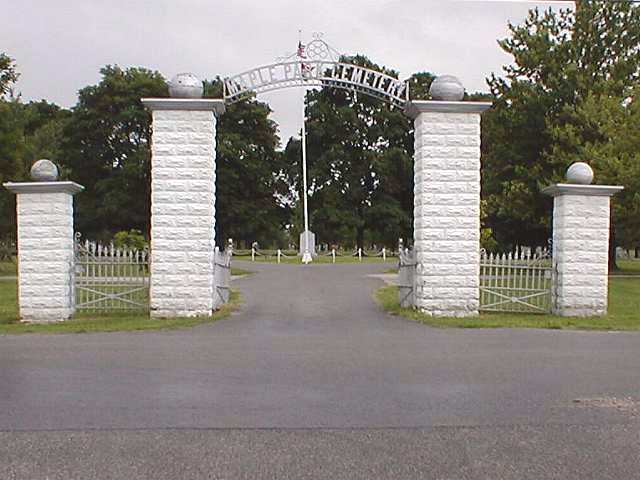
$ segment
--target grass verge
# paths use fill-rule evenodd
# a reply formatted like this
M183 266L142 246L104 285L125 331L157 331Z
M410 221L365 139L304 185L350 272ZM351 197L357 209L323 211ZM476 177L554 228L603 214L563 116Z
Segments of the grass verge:
M17 265L15 261L12 261L7 260L3 261L0 261L0 276L16 276L17 274Z
M620 275L640 275L640 259L618 259L617 263L620 269L620 271L613 273Z
M198 317L167 319L153 319L145 314L80 315L68 321L50 324L24 324L17 321L16 282L1 282L0 287L0 335L7 334L42 333L79 333L154 330L175 329L192 327L197 325L214 322L228 316L240 306L242 300L240 293L236 290L232 290L229 303L224 305L210 317Z
M376 299L385 311L428 325L438 327L471 328L530 328L553 329L606 330L640 330L640 278L610 278L609 295L609 314L603 317L563 317L551 315L522 314L508 313L482 313L479 317L467 318L451 318L431 317L411 308L402 308L398 302L398 286L386 286L379 289L375 294Z
M244 276L253 274L255 272L248 270L245 269L232 267L231 270L231 275L234 276Z

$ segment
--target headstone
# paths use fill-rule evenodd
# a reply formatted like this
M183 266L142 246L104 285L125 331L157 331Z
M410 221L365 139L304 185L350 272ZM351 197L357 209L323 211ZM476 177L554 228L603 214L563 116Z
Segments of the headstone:
M304 255L306 248L306 235L310 236L309 237L308 246L309 253L313 256L317 255L315 244L315 234L310 231L305 231L300 234L299 253L300 255Z

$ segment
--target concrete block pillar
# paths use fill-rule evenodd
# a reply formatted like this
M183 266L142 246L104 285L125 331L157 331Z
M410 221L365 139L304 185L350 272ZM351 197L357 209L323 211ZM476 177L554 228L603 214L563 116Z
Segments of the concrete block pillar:
M414 173L414 244L416 267L416 277L415 306L426 314L434 316L477 316L479 309L480 202L480 113L490 107L491 103L435 100L408 102L406 113L414 118L415 134Z
M62 321L70 318L75 312L73 195L83 190L82 186L70 181L43 181L39 182L3 183L4 187L17 195L18 292L19 314L21 321L31 323L45 323Z
M542 193L554 196L553 227L554 299L554 313L563 316L597 316L606 314L608 301L608 274L610 219L610 197L624 188L623 187L573 184L558 184L545 188Z
M224 111L223 100L180 98L165 98L161 99L142 99L143 104L152 111L153 124L151 168L151 196L150 312L152 317L208 316L212 314L214 307L215 232L216 116Z

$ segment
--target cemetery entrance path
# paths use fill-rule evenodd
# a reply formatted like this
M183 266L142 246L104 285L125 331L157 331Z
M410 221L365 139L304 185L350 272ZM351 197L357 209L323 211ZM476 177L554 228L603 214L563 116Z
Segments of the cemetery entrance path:
M238 313L215 323L182 330L152 332L0 336L0 478L390 478L633 478L640 469L640 408L637 385L640 339L638 333L566 332L531 330L436 329L384 314L371 297L382 281L369 275L382 272L388 264L284 265L234 262L257 273L234 281L246 300Z

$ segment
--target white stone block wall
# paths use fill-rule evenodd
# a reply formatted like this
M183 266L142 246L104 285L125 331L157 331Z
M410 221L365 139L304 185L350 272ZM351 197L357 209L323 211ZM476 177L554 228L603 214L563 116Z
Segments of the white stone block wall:
M216 174L215 151L216 118L213 109L153 109L151 238L150 289L151 315L155 317L166 317L211 315L214 307L215 187Z
M465 112L421 111L415 119L414 196L414 248L416 256L416 288L415 297L416 307L425 313L435 316L469 316L478 314L479 306L480 195L480 112ZM432 105L438 102L427 102Z
M610 196L570 195L559 195L554 198L553 227L553 256L555 267L554 313L565 316L580 316L603 315L607 314L608 290L608 263L610 219Z
M22 321L37 323L55 322L70 318L74 312L74 237L73 214L73 194L65 192L58 193L17 193L18 285L19 314Z

